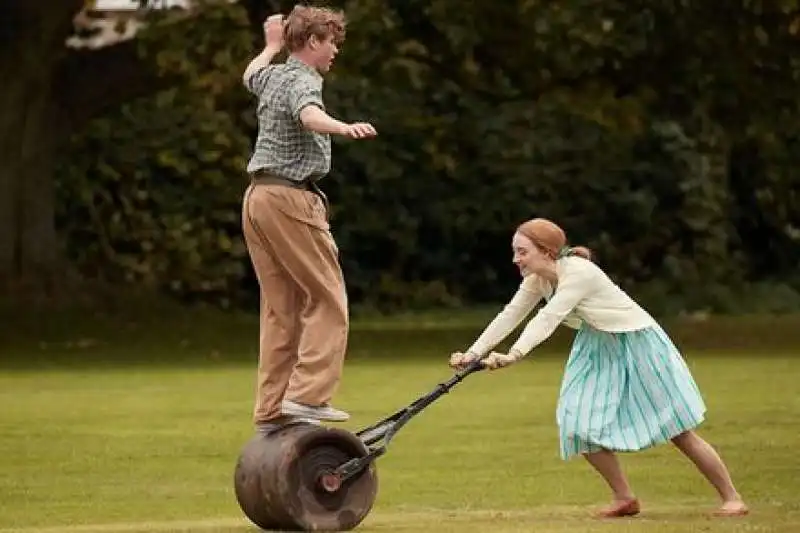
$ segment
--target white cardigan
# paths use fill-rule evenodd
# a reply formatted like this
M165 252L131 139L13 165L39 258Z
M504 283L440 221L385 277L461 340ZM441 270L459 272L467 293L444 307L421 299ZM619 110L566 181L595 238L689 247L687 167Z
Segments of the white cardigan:
M550 336L561 323L576 329L584 322L595 329L610 332L621 332L639 330L655 324L655 320L619 287L593 262L580 257L570 256L557 260L558 287L555 293L551 284L537 275L527 275L512 299L485 329L468 351L483 356L509 335L536 306L542 298L549 300L528 323L511 349L525 355Z

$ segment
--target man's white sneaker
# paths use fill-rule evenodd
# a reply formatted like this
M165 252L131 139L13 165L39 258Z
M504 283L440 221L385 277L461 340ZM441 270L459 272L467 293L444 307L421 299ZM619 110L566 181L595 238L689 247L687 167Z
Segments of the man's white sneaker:
M349 414L341 410L334 408L329 405L315 406L311 406L303 404L290 400L283 400L282 405L282 414L319 420L335 422L342 422L346 421L350 418Z
M303 424L320 425L320 421L316 419L291 416L285 416L285 415L268 422L260 422L256 424L256 431L266 436L273 433L277 430L287 426L305 423Z

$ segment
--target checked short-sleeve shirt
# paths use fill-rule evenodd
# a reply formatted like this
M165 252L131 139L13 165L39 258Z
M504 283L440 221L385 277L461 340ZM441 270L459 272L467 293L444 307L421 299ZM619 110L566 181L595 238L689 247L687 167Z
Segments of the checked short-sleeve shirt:
M285 63L269 65L254 72L243 84L257 99L258 133L253 153L247 167L248 173L263 169L281 177L297 181L320 179L330 171L331 161L331 141L329 135L309 131L303 128L300 119L300 111L308 105L316 105L325 110L322 98L323 77L315 70L292 56Z

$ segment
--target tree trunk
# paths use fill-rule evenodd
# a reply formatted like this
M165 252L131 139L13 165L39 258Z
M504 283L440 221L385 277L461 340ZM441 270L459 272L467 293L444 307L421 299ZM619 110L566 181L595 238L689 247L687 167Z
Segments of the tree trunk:
M57 137L60 133L60 117L51 97L51 76L58 51L48 50L47 39L21 39L0 52L0 72L4 76L0 88L0 185L0 290L2 295L8 296L21 290L31 295L48 295L52 290L59 258L54 220L54 190L52 178Z
M135 41L128 41L99 50L79 51L67 49L65 41L72 32L72 18L82 6L82 0L4 0L0 7L0 300L33 302L69 294L69 270L61 252L55 221L53 173L59 156L69 133L106 109L130 98L156 90L166 84L166 79L158 76L155 68L137 55Z

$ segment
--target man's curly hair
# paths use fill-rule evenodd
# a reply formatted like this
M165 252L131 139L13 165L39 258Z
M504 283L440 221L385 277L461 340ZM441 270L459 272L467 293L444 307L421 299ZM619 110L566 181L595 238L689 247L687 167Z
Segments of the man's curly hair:
M291 53L303 48L311 37L316 36L320 41L332 36L338 47L344 41L346 30L346 22L343 12L327 8L296 5L286 19L284 27L284 42Z

